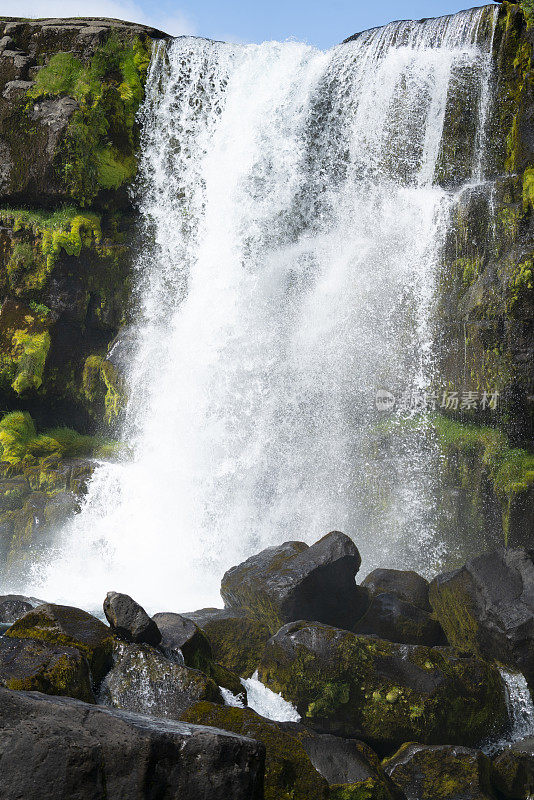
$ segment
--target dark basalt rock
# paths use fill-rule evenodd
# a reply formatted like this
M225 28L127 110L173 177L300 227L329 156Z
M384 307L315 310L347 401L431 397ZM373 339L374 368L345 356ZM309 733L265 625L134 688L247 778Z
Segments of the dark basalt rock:
M458 570L435 577L430 586L430 601L450 643L455 646L501 662L524 673L532 687L534 683L534 553L518 547L517 549L498 549L474 559Z
M457 746L440 746L428 747L409 743L402 746L394 756L383 763L385 770L392 779L405 793L407 798L415 798L419 800L478 800L495 800L495 794L491 785L492 769L491 761L481 751Z
M115 635L127 641L137 643L145 643L157 646L161 641L162 636L156 623L152 620L141 606L128 595L109 591L103 604L104 613Z
M5 800L116 800L151 797L165 800L262 800L265 750L263 744L244 737L214 729L150 718L93 706L74 700L0 689L0 796Z
M46 694L70 696L88 702L94 702L89 666L86 658L76 648L52 645L29 639L18 640L0 636L0 685L13 690L25 690L42 692Z
M249 616L244 609L222 609L208 608L185 614L188 619L193 620L196 624L207 636L210 642L214 657L219 663L242 677L250 677L256 670L265 645L271 634L266 624Z
M361 584L369 589L372 594L381 594L386 593L395 595L401 600L419 607L424 610L430 612L431 608L428 598L429 582L413 570L401 570L378 568L368 574Z
M328 534L310 547L301 542L288 542L276 547L270 547L226 572L221 583L221 594L226 606L230 608L244 608L254 617L265 622L273 634L285 622L301 619L313 620L349 629L364 612L368 604L368 592L355 585L355 576L360 566L361 558L357 548L351 539L342 533L335 531Z
M161 612L154 615L152 619L160 631L162 636L161 647L166 651L172 652L181 651L186 665L198 669L203 669L209 661L213 659L213 655L210 642L194 621L177 613Z
M29 611L43 603L43 601L37 599L14 594L0 596L0 623L12 623Z
M494 768L494 782L496 787L505 797L514 800L525 800L533 795L534 791L534 738L526 738L511 745L495 758L493 762Z
M185 722L211 726L249 737L264 744L266 748L265 781L265 800L326 800L329 796L327 782L313 766L303 746L298 739L285 732L278 723L266 719L250 709L223 707L202 701L190 709L181 717Z
M323 776L334 790L334 795L342 796L341 788L345 787L346 796L366 796L366 791L371 796L388 800L392 797L396 800L404 800L404 796L383 770L378 756L366 743L353 739L347 739L326 734L319 734L298 723L278 723L282 730L297 738L304 748L316 770Z
M103 702L123 710L173 719L178 719L191 706L202 699L223 703L219 688L215 682L202 672L174 663L149 645L117 644L114 649L114 665L104 680L100 695Z
M112 635L110 629L99 620L83 610L68 606L49 604L43 604L28 612L16 621L4 635L18 639L32 639L45 642L49 644L73 647L79 650L88 660L93 679L98 684L111 665Z
M370 606L363 618L357 622L354 628L354 632L359 634L374 635L389 641L408 644L432 646L446 644L445 636L439 623L420 607L404 601L392 593L384 593L372 597Z
M320 732L363 739L384 752L407 741L418 741L425 743L474 744L492 733L499 734L507 722L506 693L499 671L495 666L473 656L462 655L451 648L434 648L396 644L371 637L366 637L316 623L298 622L286 625L267 642L259 670L259 679L296 706L304 724Z

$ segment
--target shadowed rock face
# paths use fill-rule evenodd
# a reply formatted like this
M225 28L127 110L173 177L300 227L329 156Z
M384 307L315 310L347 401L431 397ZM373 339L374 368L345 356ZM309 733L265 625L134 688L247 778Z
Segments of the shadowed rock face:
M0 796L5 800L73 800L120 800L145 797L148 786L152 797L170 800L263 800L264 745L250 739L213 729L177 722L169 722L96 707L70 699L50 698L36 693L16 692L0 689Z
M378 636L379 638L394 642L409 644L433 646L447 643L440 625L431 615L419 607L398 598L394 593L383 593L374 596L366 613L356 624L353 629L355 633Z
M0 623L12 623L29 611L43 603L35 598L30 598L20 595L9 594L11 595L0 596Z
M156 646L161 642L161 633L156 623L152 620L141 606L128 595L109 591L103 605L103 610L110 625L115 634L126 641L137 643L145 643Z
M496 659L523 672L532 687L534 680L534 553L521 548L496 550L474 559L458 570L437 576L430 584L430 601L450 643L459 648L476 653L485 658Z
M534 738L525 738L508 747L494 759L494 782L496 787L505 797L514 798L526 798L532 796L534 789Z
M315 620L349 629L363 613L368 604L368 591L356 586L355 577L361 563L359 551L351 539L342 533L335 531L328 534L310 547L301 542L287 542L277 547L268 548L227 572L224 576L221 585L221 594L227 607L244 608L253 616L266 622L273 633L285 622L301 619Z

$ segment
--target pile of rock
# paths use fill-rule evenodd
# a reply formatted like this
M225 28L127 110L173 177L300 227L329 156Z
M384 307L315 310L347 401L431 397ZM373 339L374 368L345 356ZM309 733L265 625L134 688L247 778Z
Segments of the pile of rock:
M483 743L504 741L510 724L509 697L497 662L524 674L531 686L534 678L534 553L524 550L499 550L480 557L454 572L437 576L430 584L415 572L378 569L357 586L360 556L351 538L333 531L311 547L297 541L266 549L224 574L221 591L226 607L181 614L162 612L152 618L128 595L109 592L103 607L109 626L82 610L14 596L0 597L0 620L10 626L0 638L0 723L0 797L48 800L138 797L279 800L526 800L534 788L534 738L488 749ZM246 679L255 673L262 683L294 706L301 722L276 722L247 707Z

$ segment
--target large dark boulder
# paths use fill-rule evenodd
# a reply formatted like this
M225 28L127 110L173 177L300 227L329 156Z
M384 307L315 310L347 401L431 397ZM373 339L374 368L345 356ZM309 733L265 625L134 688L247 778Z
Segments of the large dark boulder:
M521 548L513 549L498 549L474 559L458 570L437 576L431 583L429 597L436 616L445 631L448 640L452 645L475 653L485 658L497 660L524 673L531 686L534 685L534 553Z
M383 751L407 741L427 743L473 744L494 732L499 733L507 722L506 691L498 669L493 665L473 656L461 654L450 648L432 648L397 644L315 623L299 622L285 625L266 645L259 670L260 681L295 705L305 724L321 732L364 739Z
M150 644L156 646L160 643L162 637L157 625L148 615L142 607L128 595L115 592L109 592L104 600L103 607L105 615L115 635L129 642Z
M361 584L369 589L373 595L385 593L396 595L399 599L428 611L432 611L428 600L429 582L413 570L401 570L378 568L368 574Z
M43 603L43 601L21 595L13 594L0 596L0 623L12 623L22 616L28 611Z
M504 749L493 761L494 769L494 782L497 789L507 798L514 800L528 800L534 793L534 738L525 738Z
M362 619L357 622L353 629L355 633L369 635L376 635L380 638L394 642L431 646L446 644L444 633L439 623L432 618L430 614L419 606L414 605L403 600L393 593L384 593L373 596L369 607Z
M201 700L223 703L219 688L215 682L202 672L182 666L168 659L160 652L148 645L129 645L117 644L114 649L114 666L107 675L102 685L100 697L103 702L119 709L178 720L182 713L192 705Z
M209 640L194 621L177 613L162 612L154 615L153 620L162 634L161 645L163 650L173 653L179 650L183 657L185 664L196 669L204 669L207 663L213 659L212 647Z
M265 622L273 634L284 622L304 619L322 622L349 629L364 612L368 604L367 591L355 585L355 576L360 566L361 558L357 548L351 539L342 533L335 531L328 534L310 547L301 542L287 542L279 546L268 548L227 571L222 579L221 594L226 606L230 608L245 608L254 617Z
M75 648L63 646L51 645L47 643L29 639L12 639L1 635L0 640L0 685L13 690L39 691L47 694L69 696L88 702L94 702L89 666L85 657Z
M261 743L223 731L140 716L89 705L75 700L49 697L35 693L16 692L0 689L0 797L4 800L119 800L150 797L167 800L261 800L265 751Z
M244 609L222 609L208 608L185 614L187 618L195 622L198 627L206 634L210 642L214 658L222 665L239 675L246 678L250 677L256 670L265 644L270 637L271 633L266 623L252 617Z
M265 800L326 800L328 796L328 785L326 781L313 766L304 748L298 739L288 734L275 722L266 719L250 709L233 708L214 705L203 701L192 707L182 715L182 719L187 722L204 725L234 732L251 738L264 744L266 748L265 783Z
M76 648L87 658L92 674L93 680L98 683L110 667L113 638L110 629L99 620L83 610L68 606L49 604L44 604L28 612L20 618L6 631L5 636L20 639L33 639L55 645L67 646Z
M405 793L407 797L419 800L497 800L491 784L492 774L491 760L480 751L458 746L436 746L430 747L409 743L402 746L395 755L383 763L385 770L391 778Z

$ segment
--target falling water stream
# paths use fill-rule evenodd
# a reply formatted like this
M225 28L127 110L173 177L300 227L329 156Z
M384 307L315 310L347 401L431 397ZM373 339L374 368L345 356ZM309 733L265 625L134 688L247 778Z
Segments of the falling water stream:
M447 110L456 97L468 97L477 135L468 142L469 183L483 180L485 122L491 97L491 37L497 10L487 7L421 23L398 22L362 34L326 52L294 42L239 46L186 37L159 45L153 57L142 115L143 136L138 191L144 238L137 266L138 323L116 347L127 354L128 403L121 436L134 454L128 462L98 466L81 513L58 534L56 547L37 563L22 589L33 595L95 608L109 589L130 593L151 611L180 610L220 604L219 583L224 570L266 545L293 539L313 541L334 527L352 535L362 553L365 567L409 565L424 571L439 564L444 548L435 529L432 495L434 445L415 436L377 458L374 434L379 418L374 403L380 387L398 396L406 387L428 387L433 370L431 324L436 268L455 191L442 188L436 180L444 157Z

